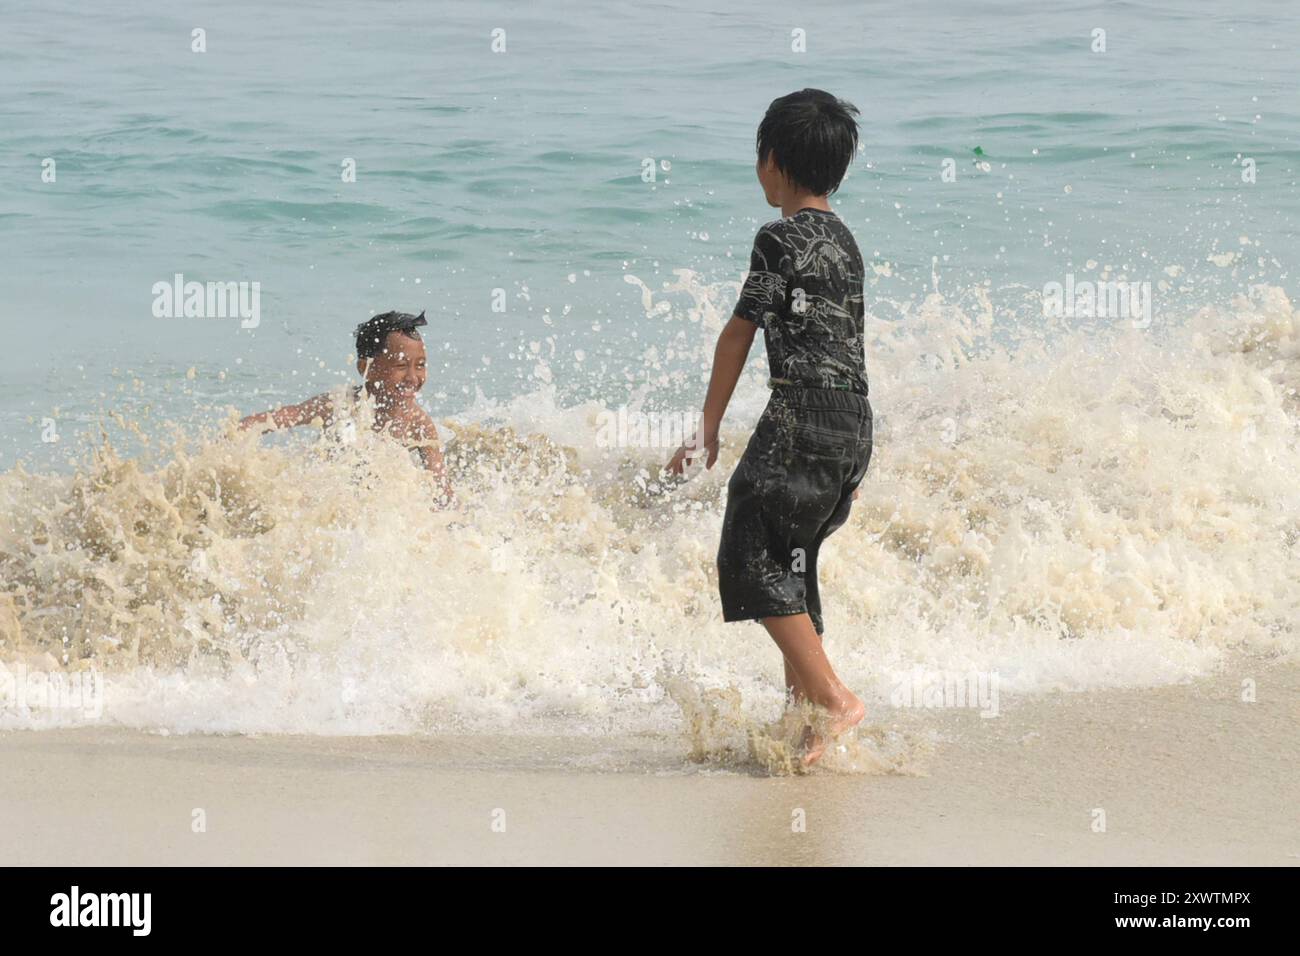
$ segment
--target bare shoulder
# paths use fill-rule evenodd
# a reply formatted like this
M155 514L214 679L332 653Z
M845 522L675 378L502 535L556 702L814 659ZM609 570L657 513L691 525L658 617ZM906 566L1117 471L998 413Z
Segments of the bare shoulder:
M402 410L400 414L393 417L387 426L389 433L411 446L437 444L439 435L436 426L430 415L416 404Z
M412 418L412 435L423 442L437 442L439 438L437 426L431 416L422 408L416 405Z

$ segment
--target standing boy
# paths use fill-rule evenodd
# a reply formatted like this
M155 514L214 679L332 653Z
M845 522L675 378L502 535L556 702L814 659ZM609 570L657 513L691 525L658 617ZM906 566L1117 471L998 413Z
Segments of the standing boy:
M827 199L838 187L858 146L857 108L821 90L807 89L773 100L758 129L756 171L768 204L781 209L783 218L762 226L755 238L749 272L734 313L719 336L699 434L675 453L668 470L681 475L685 460L704 448L707 468L716 462L720 424L758 328L764 328L772 394L730 482L717 564L724 621L760 620L784 655L787 691L798 705L807 702L825 711L824 725L806 732L803 764L819 760L829 741L861 722L866 707L837 677L822 647L823 624L816 572L821 541L844 523L868 466L872 444L872 411L868 401L864 354L863 259L848 228L831 209Z

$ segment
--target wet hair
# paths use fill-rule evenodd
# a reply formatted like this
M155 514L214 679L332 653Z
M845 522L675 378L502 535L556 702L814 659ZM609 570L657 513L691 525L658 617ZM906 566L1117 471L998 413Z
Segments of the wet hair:
M776 99L770 105L758 129L756 140L758 159L763 163L771 154L777 167L796 185L816 195L828 195L838 188L857 149L858 129L855 118L860 112L854 105L819 89L805 89Z
M373 317L356 328L355 337L356 354L359 359L371 358L380 355L389 332L397 331L412 339L419 340L420 336L416 329L428 324L423 310L419 315L391 311Z

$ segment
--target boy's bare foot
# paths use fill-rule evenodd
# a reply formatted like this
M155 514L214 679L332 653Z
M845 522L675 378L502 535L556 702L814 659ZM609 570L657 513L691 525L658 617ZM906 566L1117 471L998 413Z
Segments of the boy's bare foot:
M862 721L865 716L865 705L857 696L850 693L842 706L828 710L829 718L822 733L805 734L806 750L801 762L804 768L809 767L821 758L830 743Z

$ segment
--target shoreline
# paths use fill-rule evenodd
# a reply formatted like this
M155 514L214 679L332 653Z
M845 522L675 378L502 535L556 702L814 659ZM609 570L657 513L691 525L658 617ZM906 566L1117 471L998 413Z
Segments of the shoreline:
M1300 664L1237 661L1211 679L1163 688L1050 695L1006 701L999 718L982 720L974 710L869 713L867 724L911 733L925 727L931 744L913 771L770 776L753 763L693 763L686 735L583 737L350 737L165 735L121 728L0 732L1 861L8 865L657 864L778 865L1300 865L1300 762L1292 760L1300 718ZM1257 703L1241 701L1241 681L1257 681ZM195 808L205 814L206 832L193 832ZM1105 813L1105 832L1093 832L1096 809Z

